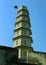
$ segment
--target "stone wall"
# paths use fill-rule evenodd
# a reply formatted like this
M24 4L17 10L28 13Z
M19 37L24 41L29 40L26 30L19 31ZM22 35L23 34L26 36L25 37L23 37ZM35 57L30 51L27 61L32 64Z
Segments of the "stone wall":
M7 52L3 49L0 49L0 65L5 65L6 64L5 61L5 52Z
M0 46L0 65L9 65L13 63L13 64L17 62L18 58L18 52L16 48L12 48L3 46Z
M29 55L28 59L29 63L33 63L37 64L37 63L41 65L46 65L46 53L41 52L37 52L33 51L35 52L30 52Z

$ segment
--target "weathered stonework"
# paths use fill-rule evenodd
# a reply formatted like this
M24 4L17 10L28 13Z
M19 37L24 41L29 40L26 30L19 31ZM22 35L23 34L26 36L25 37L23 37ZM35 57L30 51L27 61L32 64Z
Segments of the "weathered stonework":
M14 61L16 63L18 59L18 52L16 48L12 48L3 46L0 46L0 65L8 65L9 64L10 65L10 62L12 64L13 63L14 65Z
M33 51L29 53L28 58L29 63L36 63L34 64L38 63L36 64L46 65L46 53L45 52Z

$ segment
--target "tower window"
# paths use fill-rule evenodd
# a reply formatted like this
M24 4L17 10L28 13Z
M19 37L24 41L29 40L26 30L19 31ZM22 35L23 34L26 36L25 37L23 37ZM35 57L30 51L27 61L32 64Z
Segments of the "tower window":
M26 40L24 40L24 45L26 45Z
M18 45L18 40L16 40L16 45Z
M23 11L23 14L27 15L27 12L25 11Z
M27 54L25 50L24 53L25 57Z
M28 17L23 16L23 20L28 21Z
M26 30L24 30L24 34L26 34Z
M19 32L20 31L17 31L17 36Z
M19 28L19 24L17 24L18 26Z
M24 28L27 28L27 23L24 22L22 25Z

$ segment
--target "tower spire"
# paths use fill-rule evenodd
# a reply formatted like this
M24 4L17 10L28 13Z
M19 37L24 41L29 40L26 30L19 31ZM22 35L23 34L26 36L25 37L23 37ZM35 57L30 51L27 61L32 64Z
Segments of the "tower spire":
M16 29L14 31L15 37L13 38L14 46L14 47L18 48L18 56L21 60L22 59L26 60L27 56L27 51L31 51L32 49L31 45L33 41L31 36L32 34L31 30L30 29L31 26L30 21L29 13L26 6L22 6L18 9L18 13L17 11L18 16L16 18L16 22L15 23Z

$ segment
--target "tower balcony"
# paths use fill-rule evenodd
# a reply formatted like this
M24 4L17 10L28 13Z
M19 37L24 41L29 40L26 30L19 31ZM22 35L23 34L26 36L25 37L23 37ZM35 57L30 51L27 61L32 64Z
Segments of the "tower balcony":
M18 12L18 15L22 14L26 14L27 15L28 14L29 16L29 13L27 9L27 7L23 6L19 8L17 14Z
M15 30L14 29L14 33L16 37L21 35L28 36L32 35L32 31L30 29L22 27L19 28Z
M22 20L27 21L29 22L30 20L29 16L25 15L19 15L21 16L17 16L16 19L17 22Z
M14 47L21 46L31 47L31 45L33 42L32 37L24 36L23 35L13 38L14 46Z
M29 13L25 10L20 10L18 13L19 17L21 15L29 15Z
M16 29L20 27L30 28L31 26L30 22L29 21L21 20L22 21L15 22Z
M21 35L16 37L12 39L14 40L20 38L29 38L33 44L33 42L32 37L28 36Z

